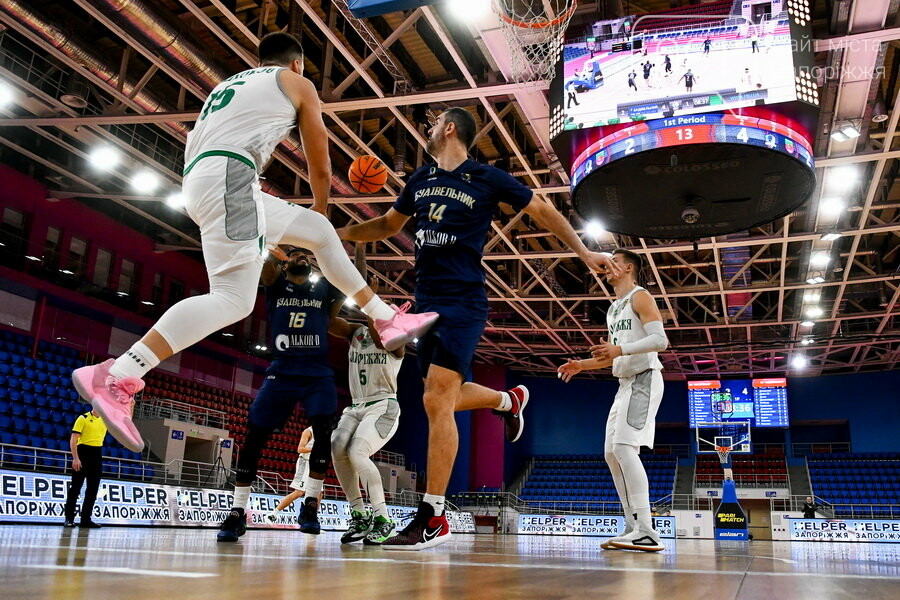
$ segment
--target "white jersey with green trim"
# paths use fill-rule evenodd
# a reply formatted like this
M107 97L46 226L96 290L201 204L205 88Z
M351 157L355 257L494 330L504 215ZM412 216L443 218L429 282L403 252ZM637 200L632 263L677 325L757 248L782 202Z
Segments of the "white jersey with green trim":
M349 354L349 381L352 400L353 404L397 397L397 379L402 359L376 346L367 326L361 326L355 330L351 339Z
M278 84L278 74L284 67L266 66L240 72L226 79L216 86L207 98L193 129L188 135L185 156L185 166L189 167L196 158L207 152L233 152L251 160L258 172L263 169L277 145L288 136L297 123L297 113L293 104Z
M634 294L645 289L636 285L626 296L613 302L607 314L607 324L609 332L609 340L611 344L620 346L625 343L632 342L643 338L648 335L640 319L634 310L632 301ZM618 357L613 360L612 372L615 377L622 378L627 378L650 369L660 370L663 368L656 351Z

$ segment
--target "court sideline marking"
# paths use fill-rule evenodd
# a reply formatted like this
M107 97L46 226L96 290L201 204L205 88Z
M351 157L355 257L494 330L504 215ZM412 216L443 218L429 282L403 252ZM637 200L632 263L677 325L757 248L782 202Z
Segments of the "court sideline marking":
M220 573L189 572L126 568L122 567L100 567L46 564L26 564L22 565L17 565L21 568L51 570L86 571L104 574L109 573L132 575L169 577L188 578L203 578L220 576Z
M35 545L20 545L12 544L5 548L52 549L82 549L87 552L108 552L197 557L272 560L291 561L328 562L342 563L349 562L403 564L422 566L481 567L516 569L532 569L605 572L646 572L659 574L734 575L783 577L812 577L842 579L887 580L895 581L898 577L887 575L843 574L811 572L773 572L742 570L680 569L642 567L621 567L598 565L559 565L535 564L483 563L441 560L408 560L389 558L338 557L313 557L255 554L241 554L152 550L90 547L74 548L67 546Z

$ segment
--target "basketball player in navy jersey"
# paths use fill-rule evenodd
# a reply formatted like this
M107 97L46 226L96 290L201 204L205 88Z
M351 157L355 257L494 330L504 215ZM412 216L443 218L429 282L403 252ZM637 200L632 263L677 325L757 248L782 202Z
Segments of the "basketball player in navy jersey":
M294 247L285 255L276 250L266 259L261 278L265 291L267 312L271 328L274 359L267 370L265 381L249 410L247 435L238 459L232 510L220 528L216 538L223 543L235 541L246 532L246 512L251 486L256 477L260 455L272 433L281 428L290 417L298 401L302 402L316 441L309 455L309 471L303 486L305 497L299 517L301 532L318 535L320 528L317 512L325 475L331 459L330 442L333 416L337 407L337 396L333 372L328 360L328 330L330 322L340 309L344 298L324 277L314 281L310 280L311 266L303 249ZM287 258L279 267L280 258Z
M453 411L489 407L508 412L507 433L521 434L521 412L528 400L527 390L520 386L502 394L470 382L472 360L488 316L485 276L481 263L486 236L500 201L530 215L539 225L557 235L593 270L620 269L609 257L588 251L567 220L551 204L533 197L533 192L506 172L468 159L468 150L478 133L474 116L462 107L444 110L431 129L426 151L437 161L414 172L392 208L381 217L337 230L342 239L361 241L382 240L398 233L411 217L414 221L416 243L415 258L417 310L436 311L440 316L432 331L418 339L418 362L425 381L424 403L429 423L427 493L410 525L381 545L388 550L418 550L447 542L451 534L444 512L444 496L458 448L458 436Z

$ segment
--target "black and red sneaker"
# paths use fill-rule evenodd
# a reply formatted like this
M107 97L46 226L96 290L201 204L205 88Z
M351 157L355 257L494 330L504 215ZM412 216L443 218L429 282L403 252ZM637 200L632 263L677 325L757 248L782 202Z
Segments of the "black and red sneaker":
M529 401L529 391L524 385L519 385L507 391L512 401L512 408L508 411L493 411L504 420L506 440L512 442L518 441L524 429L524 423L523 412Z
M412 521L403 529L394 536L387 539L381 544L384 549L414 551L433 547L448 541L451 536L450 527L445 514L435 518L433 507L428 503L420 502L417 512Z

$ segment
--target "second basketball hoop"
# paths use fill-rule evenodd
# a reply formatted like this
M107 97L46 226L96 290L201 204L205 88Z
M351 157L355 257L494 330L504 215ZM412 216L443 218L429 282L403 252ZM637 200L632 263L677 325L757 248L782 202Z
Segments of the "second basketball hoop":
M577 7L577 0L495 0L494 9L499 16L501 29L506 39L512 59L512 72L515 80L520 83L552 79L562 47L562 37Z

